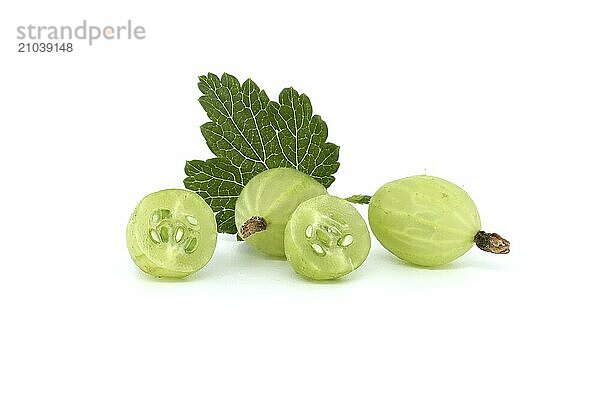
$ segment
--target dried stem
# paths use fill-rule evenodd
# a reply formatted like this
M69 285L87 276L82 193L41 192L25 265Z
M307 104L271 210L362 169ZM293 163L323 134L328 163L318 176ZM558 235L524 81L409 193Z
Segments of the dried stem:
M265 219L259 216L253 216L245 222L242 226L240 230L240 235L244 240L253 234L258 232L263 231L267 228L267 223Z
M487 233L483 231L479 231L474 238L475 243L477 247L484 251L489 252L496 254L508 254L510 251L510 242L499 235L495 233Z

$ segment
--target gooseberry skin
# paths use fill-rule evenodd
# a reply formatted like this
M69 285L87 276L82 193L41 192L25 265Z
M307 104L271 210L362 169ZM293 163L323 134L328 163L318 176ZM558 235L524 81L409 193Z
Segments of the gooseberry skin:
M387 183L377 190L369 202L368 217L370 226L373 233L382 246L401 259L418 266L433 267L444 265L460 257L473 246L475 236L481 229L480 217L475 204L465 191L453 183L437 177L421 175L404 178Z
M250 245L261 252L267 255L281 258L285 257L284 244L284 231L287 223L295 209L305 200L327 193L325 187L313 178L295 169L287 168L274 168L262 172L252 178L243 189L237 200L235 208L235 220L238 232L241 232L242 226L253 217L261 217L266 223L266 229L254 233L243 239Z
M211 208L197 193L182 189L166 189L147 195L137 204L128 222L126 230L126 239L128 250L133 261L144 272L156 277L183 278L203 268L211 259L215 249L217 240L217 228L214 214Z
M370 235L366 222L354 207L346 200L331 195L322 195L305 201L295 210L286 226L285 235L285 248L286 258L297 273L307 278L315 280L326 280L339 278L353 271L362 265L369 253L371 245Z

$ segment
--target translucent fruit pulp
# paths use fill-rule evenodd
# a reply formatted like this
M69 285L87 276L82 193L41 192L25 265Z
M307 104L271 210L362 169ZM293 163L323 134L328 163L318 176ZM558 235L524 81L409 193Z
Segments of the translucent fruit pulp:
M308 278L320 280L338 278L351 272L360 266L366 258L370 249L370 236L366 223L355 208L348 202L340 198L328 195L322 195L305 201L295 210L286 226L285 235L285 249L286 257L296 272Z
M127 241L128 249L132 258L138 267L145 272L157 277L184 277L204 267L212 257L216 244L217 236L216 223L212 210L200 196L191 191L179 189L169 189L157 192L144 197L136 207L130 218L127 228Z

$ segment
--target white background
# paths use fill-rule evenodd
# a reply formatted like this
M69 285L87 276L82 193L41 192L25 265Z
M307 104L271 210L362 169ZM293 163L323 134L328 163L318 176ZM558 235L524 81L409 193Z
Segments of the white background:
M142 2L104 1L95 3L46 1L3 3L1 18L0 209L0 399L224 399L404 398L409 399L599 399L598 303L598 144L592 144L600 129L600 12L595 1L506 1L332 2L303 0L298 2ZM340 165L331 194L373 193L384 182L422 172L452 180L467 190L478 205L484 229L501 233L513 242L510 256L494 256L473 250L446 268L431 270L409 267L375 243L364 266L340 282L316 284L299 279L283 261L267 260L232 238L221 236L213 260L197 274L181 282L157 281L139 272L127 254L124 231L129 214L141 196L158 189L182 186L184 160L211 157L198 128L208 119L198 103L197 76L210 71L252 78L275 100L281 89L291 85L310 96L314 110L329 124L330 140L341 146ZM17 25L78 25L85 18L94 25L120 25L130 19L146 28L147 38L141 41L98 41L91 47L77 40L72 54L17 54Z

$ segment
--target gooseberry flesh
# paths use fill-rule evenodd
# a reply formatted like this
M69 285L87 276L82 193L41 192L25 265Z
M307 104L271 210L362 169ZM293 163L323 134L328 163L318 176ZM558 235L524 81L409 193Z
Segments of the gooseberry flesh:
M369 231L366 223L354 206L344 199L328 195L322 195L305 201L295 210L286 226L285 233L285 251L286 257L294 270L303 277L315 280L326 280L339 278L355 270L362 265L369 253L371 244Z
M145 196L135 208L128 222L126 232L126 241L131 258L141 270L155 277L183 278L197 271L205 266L212 257L216 246L217 236L217 228L213 212L210 207L199 195L194 192L182 189L166 189Z

